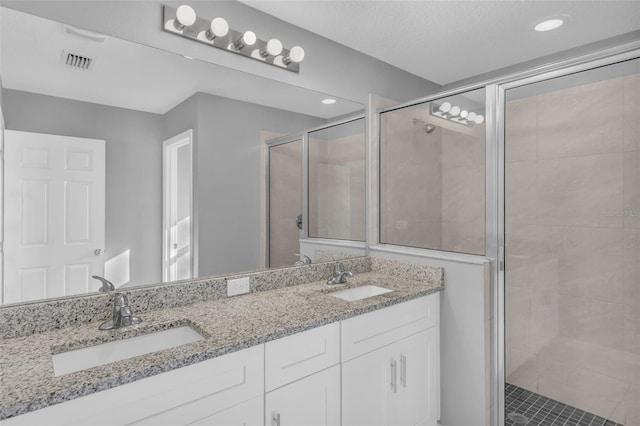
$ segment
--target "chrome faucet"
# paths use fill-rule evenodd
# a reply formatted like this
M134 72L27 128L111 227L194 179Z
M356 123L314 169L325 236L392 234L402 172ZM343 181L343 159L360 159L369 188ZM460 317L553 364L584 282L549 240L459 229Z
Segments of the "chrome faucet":
M346 276L353 277L353 273L348 270L343 271L342 266L340 262L336 262L333 269L333 274L332 278L327 281L327 284L331 285L336 284L343 284L347 282Z
M312 262L311 258L306 255L302 254L296 254L296 256L299 256L300 260L298 260L295 264L296 266L308 264L311 264Z
M127 296L123 293L115 292L113 296L113 301L112 318L102 323L99 327L100 330L110 330L141 323L143 321L138 317L133 315ZM109 293L115 291L115 286L107 280L98 276L93 276L92 278L100 280L103 285L98 291Z
M100 330L110 330L141 323L142 321L138 316L134 316L127 297L125 294L116 292L113 298L113 305L112 318L102 323L99 327Z

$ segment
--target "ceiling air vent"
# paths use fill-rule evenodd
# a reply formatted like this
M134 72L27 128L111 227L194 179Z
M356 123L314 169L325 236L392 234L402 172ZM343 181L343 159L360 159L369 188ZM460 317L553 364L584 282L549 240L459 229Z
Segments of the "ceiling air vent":
M92 67L95 60L87 56L77 54L64 50L62 60L63 64L71 68L80 70L89 71Z

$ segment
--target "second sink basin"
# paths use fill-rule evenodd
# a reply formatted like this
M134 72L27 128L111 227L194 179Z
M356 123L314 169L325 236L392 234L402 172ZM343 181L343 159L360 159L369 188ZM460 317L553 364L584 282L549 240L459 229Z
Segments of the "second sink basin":
M356 301L394 291L389 289L373 285L364 285L362 286L356 287L330 293L331 296L339 298L346 301Z
M205 339L204 337L189 326L182 326L175 328L137 336L61 353L52 355L55 376L59 376L73 372L82 370L137 356L183 345Z

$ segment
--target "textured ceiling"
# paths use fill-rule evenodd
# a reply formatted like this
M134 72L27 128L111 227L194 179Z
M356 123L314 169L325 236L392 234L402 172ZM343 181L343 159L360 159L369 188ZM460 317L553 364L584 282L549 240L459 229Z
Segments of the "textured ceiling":
M530 60L640 29L640 1L541 1L521 0L499 1L458 1L350 0L240 0L245 4L432 81L443 85ZM568 21L557 30L544 33L535 32L532 25L547 16L568 15Z

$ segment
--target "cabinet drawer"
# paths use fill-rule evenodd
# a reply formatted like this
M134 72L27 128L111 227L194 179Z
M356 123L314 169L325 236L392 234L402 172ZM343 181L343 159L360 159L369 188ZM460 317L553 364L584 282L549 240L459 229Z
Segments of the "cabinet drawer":
M275 341L269 342L265 345L265 380L266 390L269 391L331 366L339 363L340 328L338 322L279 339Z
M1 422L3 426L44 424L51 425L100 425L151 424L155 425L172 424L170 413L174 408L177 412L196 400L203 399L207 401L206 407L202 404L195 404L192 410L184 410L183 424L192 422L262 394L264 382L264 345L254 347L130 383L46 408Z
M342 362L346 361L437 325L439 321L439 292L430 295L352 318L342 322Z
M265 394L265 426L339 426L341 422L340 403L340 366L336 365L330 368Z

